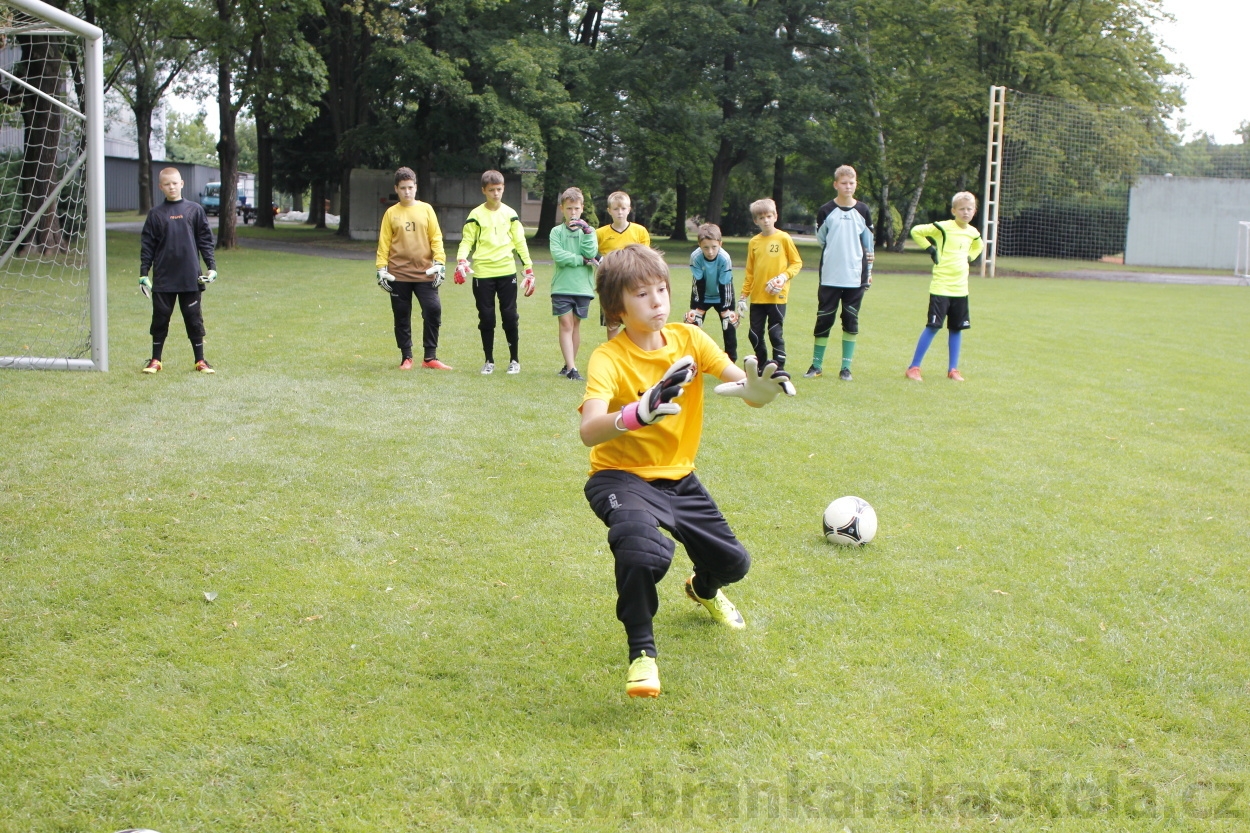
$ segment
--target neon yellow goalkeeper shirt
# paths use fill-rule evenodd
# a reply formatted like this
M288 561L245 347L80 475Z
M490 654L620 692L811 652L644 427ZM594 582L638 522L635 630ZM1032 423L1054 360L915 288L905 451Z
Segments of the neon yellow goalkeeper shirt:
M971 224L961 228L955 220L946 220L935 223L915 226L910 232L912 239L926 249L931 245L937 247L938 261L933 267L930 294L948 297L963 297L968 295L969 263L982 253L983 242L977 229Z
M519 257L524 268L532 268L532 261L527 246L524 229L516 212L502 203L498 209L491 211L483 203L471 211L463 227L463 235L458 249L457 260L471 259L474 276L480 278L491 278L515 275L517 271L514 256Z

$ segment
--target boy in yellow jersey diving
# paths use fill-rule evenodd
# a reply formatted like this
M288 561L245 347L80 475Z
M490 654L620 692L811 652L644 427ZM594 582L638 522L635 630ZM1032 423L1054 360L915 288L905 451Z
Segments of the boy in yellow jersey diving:
M669 322L671 287L668 268L661 253L634 243L604 257L596 275L596 291L609 321L623 326L621 334L596 348L588 363L586 392L581 405L580 439L590 448L591 475L584 489L589 504L608 529L608 541L614 557L618 597L616 612L626 631L630 662L625 689L629 697L657 697L660 691L653 623L659 605L656 586L668 571L678 541L694 564L693 575L685 581L685 595L705 608L717 623L733 629L745 628L745 620L720 588L744 578L752 559L694 473L694 458L701 439L705 372L722 380L715 393L743 398L750 406L761 407L783 393L794 394L788 375L771 364L759 370L752 356L741 370L699 327Z

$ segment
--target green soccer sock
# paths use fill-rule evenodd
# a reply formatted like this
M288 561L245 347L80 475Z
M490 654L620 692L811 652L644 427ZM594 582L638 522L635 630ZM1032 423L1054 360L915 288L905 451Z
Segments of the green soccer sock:
M842 347L842 368L846 370L850 368L855 347L856 334L843 334Z
M822 367L824 356L827 348L828 338L815 338L814 355L812 365L818 368Z

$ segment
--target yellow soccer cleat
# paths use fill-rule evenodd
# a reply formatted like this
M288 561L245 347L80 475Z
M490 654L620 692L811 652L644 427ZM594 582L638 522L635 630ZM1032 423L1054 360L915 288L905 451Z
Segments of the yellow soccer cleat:
M695 592L693 586L693 576L685 581L685 591L689 598L705 607L716 622L735 629L745 628L745 621L734 605L728 599L722 591L718 590L714 598L709 600L700 598Z
M643 697L656 698L660 695L661 688L656 660L644 653L632 662L629 667L626 684L626 693L633 698Z

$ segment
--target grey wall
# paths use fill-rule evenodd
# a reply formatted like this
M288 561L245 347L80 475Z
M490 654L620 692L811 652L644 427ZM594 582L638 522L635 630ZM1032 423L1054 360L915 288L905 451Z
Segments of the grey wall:
M106 211L137 211L139 207L138 160L105 156L105 169ZM151 180L153 204L157 204L164 199L159 190L159 171L167 167L176 167L181 172L184 183L184 198L200 202L204 186L209 182L220 181L219 168L193 164L152 160L151 165Z
M1140 178L1130 191L1129 214L1125 248L1125 264L1137 265L1221 269L1234 270L1239 220L1250 220L1250 180L1189 177L1147 176Z
M432 194L418 193L418 199L431 204L434 208L448 248L447 256L450 261L455 261L454 245L461 239L463 225L470 211L483 202L479 175L457 177L434 175L432 179ZM376 240L382 216L389 206L397 202L394 186L394 171L353 169L351 175L351 187L350 238L357 240ZM521 179L519 175L506 174L503 202L520 214L522 199Z

